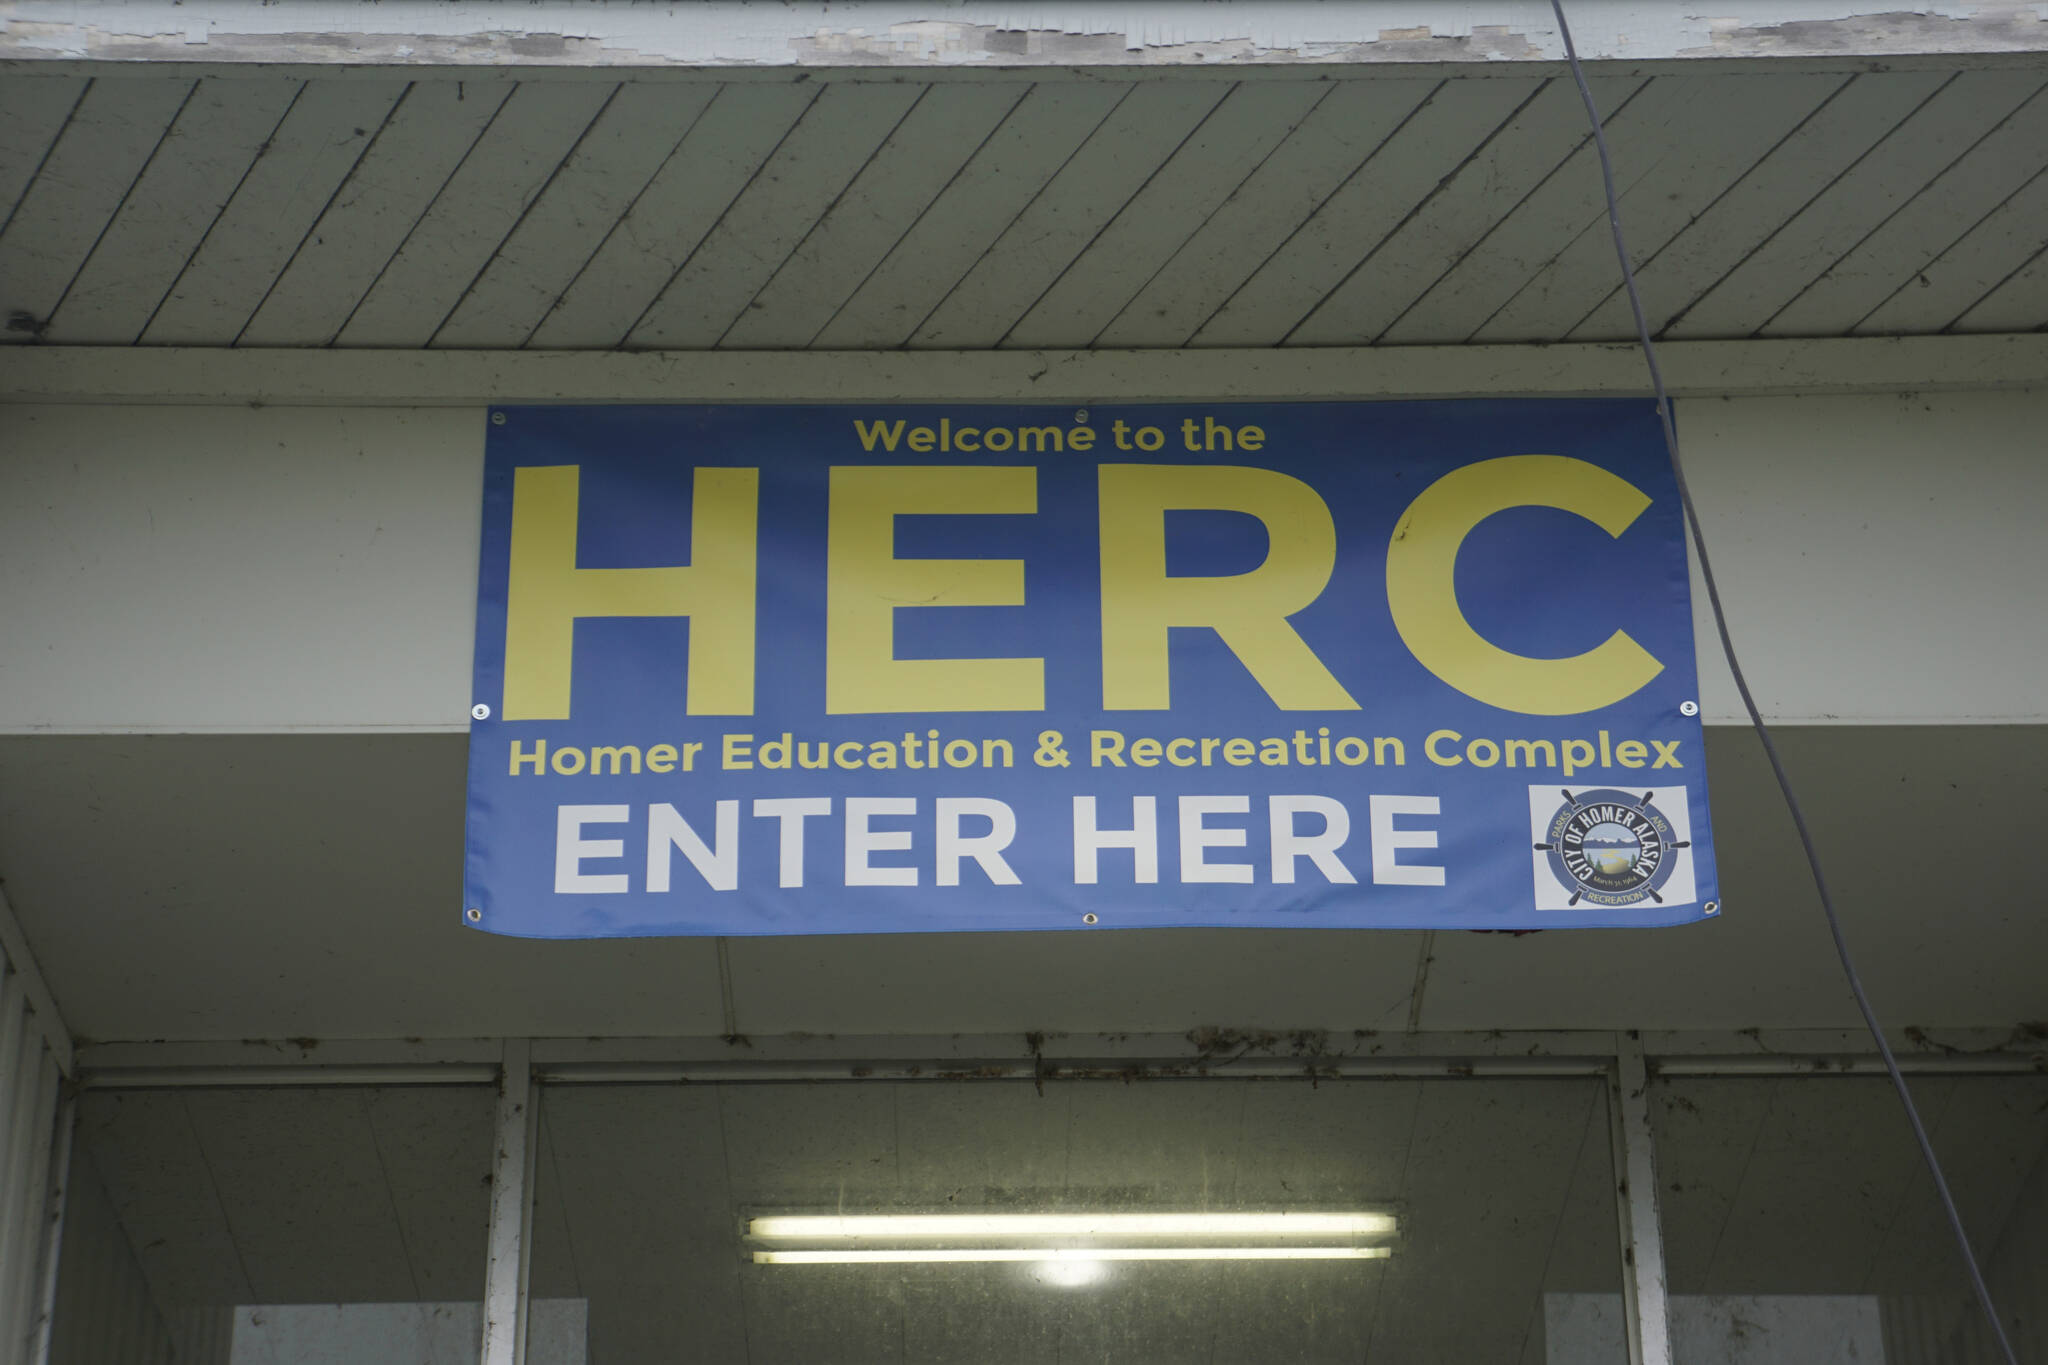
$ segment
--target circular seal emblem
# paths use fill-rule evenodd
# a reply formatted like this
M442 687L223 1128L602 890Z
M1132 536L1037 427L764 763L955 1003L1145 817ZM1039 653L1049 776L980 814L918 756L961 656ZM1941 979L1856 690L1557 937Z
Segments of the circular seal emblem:
M1545 841L1534 848L1547 853L1550 870L1572 894L1568 903L1625 908L1647 900L1662 903L1660 892L1677 867L1676 851L1690 847L1687 841L1675 841L1670 820L1653 804L1651 792L1638 795L1614 789L1561 790L1563 802L1545 826Z

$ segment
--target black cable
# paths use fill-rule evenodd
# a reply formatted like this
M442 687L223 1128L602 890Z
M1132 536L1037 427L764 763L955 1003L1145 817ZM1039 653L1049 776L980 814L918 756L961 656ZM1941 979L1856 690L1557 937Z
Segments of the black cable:
M1733 643L1699 519L1682 464L1668 396L1625 241L1610 153L1596 101L1585 77L1560 0L1550 0L1569 65L1589 119L1599 161L1610 228L1638 338L1654 388L1657 410L1686 521L1690 530L1720 644L1751 723L1763 747L1803 847L1845 978L1905 1111L1982 1308L2008 1365L2020 1365L1970 1244L1956 1204L1908 1086L1856 970L1824 872L1803 811L1769 729L1756 704Z

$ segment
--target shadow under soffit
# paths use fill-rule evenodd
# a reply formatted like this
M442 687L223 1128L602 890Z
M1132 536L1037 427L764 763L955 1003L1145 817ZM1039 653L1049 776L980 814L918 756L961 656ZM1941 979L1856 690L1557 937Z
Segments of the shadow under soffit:
M0 736L0 875L68 1023L81 1038L714 1036L723 1033L1177 1032L1214 1023L1329 1029L1704 1029L1850 1027L1856 1020L1782 805L1751 734L1720 727L1706 732L1726 913L1713 923L1654 932L1554 931L1531 935L1210 929L732 939L725 945L732 1018L726 1018L717 945L701 938L536 942L475 933L459 920L465 744L462 736ZM2028 850L2048 815L2048 727L1794 727L1778 732L1842 900L1853 949L1880 1008L1895 1026L2007 1025L2048 1016L2048 931Z

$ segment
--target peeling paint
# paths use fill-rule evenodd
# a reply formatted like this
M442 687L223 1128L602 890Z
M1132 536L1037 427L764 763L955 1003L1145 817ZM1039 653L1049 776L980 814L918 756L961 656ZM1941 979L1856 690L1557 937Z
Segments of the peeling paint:
M1699 57L1858 55L1872 51L1979 53L2040 50L2048 40L2048 22L2034 5L1977 6L1967 15L1904 11L1854 15L1831 19L1796 20L1759 26L1723 19L1713 21L1711 43L1683 50L1680 56Z
M1053 0L1025 5L979 0L505 0L452 4L439 0L132 0L120 6L78 6L73 0L0 0L0 58L396 65L615 67L934 67L1356 65L1555 61L1563 52L1546 0L1496 0L1483 6L1446 0L1384 0L1368 8L1309 0L1272 0L1236 5L1203 0ZM1926 3L1913 10L1874 10L1826 0L1719 0L1710 11L1642 0L1573 0L1572 16L1582 52L1589 60L2010 53L2048 51L2048 3Z
M0 36L0 54L29 57L40 46L62 47L49 55L128 62L200 60L244 64L324 64L345 61L351 64L434 66L506 66L620 67L677 65L671 59L608 45L603 39L552 33L503 31L456 35L298 31L271 33L208 32L197 44L184 33L138 33L106 31L90 25L63 35L60 41L33 42L30 30L55 26L12 24Z
M1425 63L1533 60L1548 55L1527 34L1499 26L1477 26L1467 33L1436 34L1426 27L1383 30L1373 39L1344 43L1316 42L1284 47L1263 46L1245 35L1173 42L1138 41L1124 32L1081 32L917 19L874 32L864 29L824 29L785 40L789 62L806 66L863 67ZM186 30L146 33L14 22L0 36L0 53L132 62L201 60L240 63L321 63L337 61L383 65L638 67L755 65L708 53L694 56L638 50L589 35L509 30L454 35L341 31L238 32Z
M1249 35L1171 42L1134 41L1127 33L1005 28L996 25L922 20L897 24L878 34L860 30L822 31L790 42L794 57L803 64L836 66L960 64L1047 65L1142 65L1415 62L1468 62L1541 58L1544 52L1525 35L1502 26L1479 26L1464 34L1434 34L1429 27L1381 30L1374 39L1348 43L1311 43L1289 48L1261 46Z

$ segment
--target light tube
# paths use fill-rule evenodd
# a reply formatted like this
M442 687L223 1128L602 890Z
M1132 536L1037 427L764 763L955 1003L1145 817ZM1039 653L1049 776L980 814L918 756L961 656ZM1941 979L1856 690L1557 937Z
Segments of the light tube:
M1271 1260L1368 1260L1389 1258L1392 1249L1384 1246L1236 1247L1228 1246L1162 1247L882 1249L760 1250L753 1252L754 1264L867 1264L902 1263L1170 1261Z
M1274 1238L1387 1236L1397 1229L1393 1215L1370 1212L1262 1212L1258 1213L849 1215L845 1216L776 1215L751 1219L747 1233L755 1238L830 1241L913 1238L934 1239L1122 1237L1201 1238L1232 1237Z

